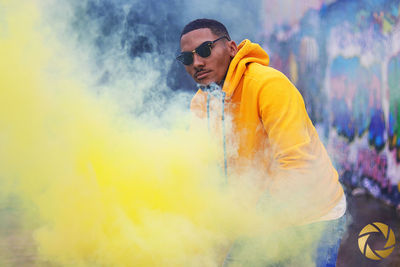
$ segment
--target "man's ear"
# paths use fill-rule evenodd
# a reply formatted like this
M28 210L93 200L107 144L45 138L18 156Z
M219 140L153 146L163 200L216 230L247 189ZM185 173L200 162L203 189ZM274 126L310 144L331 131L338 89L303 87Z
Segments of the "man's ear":
M228 43L229 53L232 58L235 56L238 50L236 43L232 40L230 41L228 41Z

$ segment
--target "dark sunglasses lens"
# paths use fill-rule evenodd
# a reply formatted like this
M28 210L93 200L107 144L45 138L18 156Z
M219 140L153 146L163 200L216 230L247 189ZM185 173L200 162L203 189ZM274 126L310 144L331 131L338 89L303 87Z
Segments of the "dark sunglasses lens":
M196 53L200 56L204 58L210 56L211 52L210 42L206 42L200 45L200 46L196 48Z
M193 62L193 54L190 52L185 52L183 53L176 58L183 63L185 65L191 65Z
M212 42L208 41L203 43L195 49L195 52L200 56L204 58L210 56L211 52L211 46ZM191 52L182 52L177 58L177 60L181 61L184 65L191 65L193 62L193 53Z

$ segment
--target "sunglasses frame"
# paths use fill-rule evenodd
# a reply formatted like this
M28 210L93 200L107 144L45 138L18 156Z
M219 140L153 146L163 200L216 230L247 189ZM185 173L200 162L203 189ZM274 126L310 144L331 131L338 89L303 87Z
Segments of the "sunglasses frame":
M184 52L182 52L175 58L179 61L184 65L188 66L192 64L193 64L194 54L195 53L199 55L200 57L205 58L206 58L211 55L212 45L216 42L225 38L229 41L230 41L230 38L226 36L223 36L218 38L213 41L208 41L204 42L194 49L195 50ZM199 53L200 49L204 49L202 48L206 47L210 50L209 51L208 55L204 56ZM188 54L189 56L190 54L190 62L186 62L188 64L185 64L185 57L186 59Z

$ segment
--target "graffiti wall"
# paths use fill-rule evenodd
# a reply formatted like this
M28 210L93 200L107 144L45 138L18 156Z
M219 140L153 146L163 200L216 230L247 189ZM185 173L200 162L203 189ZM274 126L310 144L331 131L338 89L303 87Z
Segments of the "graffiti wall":
M303 95L308 113L325 141L340 174L342 182L353 187L363 187L376 197L392 205L400 205L400 29L400 0L339 0L337 1L314 1L310 4L301 8L301 16L296 20L282 20L271 28L264 40L265 49L271 54L271 65L279 69L289 76ZM293 6L293 12L298 14L299 7Z

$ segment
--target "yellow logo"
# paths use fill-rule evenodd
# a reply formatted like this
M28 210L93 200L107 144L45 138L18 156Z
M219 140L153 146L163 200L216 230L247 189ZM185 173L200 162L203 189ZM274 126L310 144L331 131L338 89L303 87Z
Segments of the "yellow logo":
M374 260L379 260L383 259L387 257L391 254L394 249L395 245L395 238L394 233L390 227L385 224L379 222L375 222L367 225L363 228L359 234L358 240L358 244L361 252L368 258ZM380 233L385 237L386 243L383 249L377 250L372 250L368 243L368 239L371 233Z

